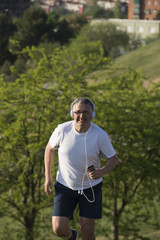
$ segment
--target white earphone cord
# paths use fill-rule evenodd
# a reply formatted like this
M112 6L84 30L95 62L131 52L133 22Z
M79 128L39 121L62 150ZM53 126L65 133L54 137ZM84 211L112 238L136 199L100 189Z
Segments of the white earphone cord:
M81 194L83 194L87 200L88 202L93 203L95 200L95 196L94 192L90 179L88 175L87 168L88 168L87 161L88 163L87 152L87 146L86 145L87 131L84 138L85 153L86 161L85 172L83 176L82 181ZM89 181L93 196L93 200L90 200L86 195L83 190L84 180L85 175L86 175Z

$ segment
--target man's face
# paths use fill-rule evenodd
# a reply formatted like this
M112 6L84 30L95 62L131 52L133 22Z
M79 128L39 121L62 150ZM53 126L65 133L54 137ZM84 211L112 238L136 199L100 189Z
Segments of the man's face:
M88 131L88 128L90 125L91 116L92 110L90 105L89 104L85 104L77 103L73 106L73 114L75 122L75 126L79 128L81 128L85 130L86 128Z

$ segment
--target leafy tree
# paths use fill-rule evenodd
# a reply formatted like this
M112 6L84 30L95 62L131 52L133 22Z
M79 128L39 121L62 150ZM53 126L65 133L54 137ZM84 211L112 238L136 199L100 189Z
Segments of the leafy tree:
M115 171L104 177L103 186L103 211L107 221L112 223L113 235L112 239L117 240L122 236L126 239L143 239L139 232L139 226L144 220L149 219L148 209L146 209L147 201L150 201L154 207L154 200L159 199L160 186L159 177L160 173L159 166L160 153L159 148L160 135L159 126L160 103L159 85L150 85L148 89L145 89L142 76L132 69L115 69L109 66L108 61L103 56L103 51L86 56L72 53L64 48L63 50L56 49L52 54L48 56L43 49L27 48L23 50L23 54L28 54L31 58L30 60L33 66L24 73L19 75L15 82L9 83L1 75L0 100L1 115L0 124L0 147L1 151L0 160L2 172L1 177L1 191L2 195L1 202L3 216L7 215L18 221L25 227L25 240L32 240L36 234L36 229L35 224L40 213L40 210L49 206L51 202L44 196L43 185L43 159L44 149L47 140L53 130L58 123L69 120L69 107L72 100L79 96L89 96L95 103L97 115L94 121L109 133L111 139L121 161ZM102 229L106 236L110 237L110 233L107 227L95 225ZM108 69L104 72L98 70L103 67L106 69L106 65ZM37 59L37 52L42 55Z
M149 211L145 209L148 203L150 209L151 207L150 200L154 206L153 199L159 198L159 180L158 176L160 173L158 166L160 157L159 144L160 137L159 130L159 117L160 112L159 107L160 94L158 92L158 86L153 85L150 89L146 89L142 80L142 77L133 70L128 70L124 73L124 69L116 69L112 68L104 73L104 80L100 83L95 82L92 88L96 89L95 101L98 112L96 122L109 133L120 159L120 162L116 170L104 178L104 190L103 188L104 200L103 204L104 208L104 211L112 223L111 228L113 232L112 237L113 240L119 240L121 235L126 239L143 239L143 236L139 234L140 229L139 226L144 221L149 220L150 216ZM109 235L108 231L105 235Z
M59 14L52 12L54 13L49 13L47 16L47 23L49 31L48 32L48 41L50 42L54 42L55 35L57 31L57 25L60 19L60 15L57 15Z
M61 19L63 20L60 20L57 26L55 35L55 39L56 41L62 43L60 44L64 44L67 43L70 38L74 36L74 33L72 29L70 28L68 23L66 19Z
M114 17L117 18L123 18L123 14L121 8L121 1L120 0L116 0L114 10Z
M43 49L31 49L27 48L23 50L23 54L29 54L34 67L29 69L18 77L14 82L6 82L2 75L0 81L0 107L1 111L0 128L0 146L1 152L0 159L2 172L1 177L1 191L2 195L1 202L3 207L1 213L10 217L24 226L26 240L33 240L36 233L36 229L35 222L41 209L43 209L52 204L44 194L43 184L44 182L44 161L43 163L44 148L52 131L58 123L68 120L69 116L69 107L72 100L81 95L88 95L87 83L84 77L85 75L101 66L106 61L100 53L89 58L80 55L72 56L65 50L56 49L53 54L47 57ZM41 57L37 60L36 55L39 50ZM12 71L17 71L13 67Z
M159 10L156 16L156 20L160 20L160 12Z
M141 36L139 36L135 34L131 33L130 35L129 33L129 37L130 39L128 47L127 46L128 51L132 51L137 49L138 48L142 46L142 41Z
M129 41L129 37L127 33L119 29L118 30L115 24L103 22L97 23L92 23L87 25L83 28L82 29L79 35L75 41L74 40L73 45L76 51L80 51L84 53L85 55L85 52L86 46L93 45L91 44L96 45L95 43L100 42L103 48L103 49L105 56L116 57L120 55L122 50L126 49L128 47ZM90 47L87 48L90 49Z
M84 25L87 24L87 21L85 16L81 14L73 14L75 15L68 16L67 19L66 19L68 23L70 28L73 30L74 34L74 36L76 36Z
M18 50L23 48L27 46L33 46L31 45L37 46L41 42L50 41L54 42L55 40L55 36L57 25L59 20L59 16L56 14L51 14L47 15L44 11L43 9L36 7L31 7L24 11L24 13L23 17L18 19L17 22L17 26L18 30L15 34L14 39L15 40L19 42L19 46ZM12 48L17 50L14 45L11 45L11 49Z
M13 34L16 29L14 24L12 22L11 18L5 14L1 13L0 14L0 46L0 65L2 65L6 59L7 60L11 61L13 60L13 56L10 53L8 47L9 39Z
M41 44L42 43L49 43L47 42L53 43L57 42L61 44L63 44L67 43L70 38L74 36L74 31L69 25L68 21L64 18L60 18L60 17L61 16L56 13L51 13L47 15L44 11L43 9L36 7L31 7L24 12L23 18L22 18L16 21L18 30L15 34L10 44L10 49L14 52L21 50L25 47L28 46L37 46Z
M114 14L112 10L106 10L103 8L97 5L98 4L93 5L89 4L91 5L86 5L85 9L84 10L84 15L87 16L92 16L94 18L111 18L115 15Z
M7 76L8 80L14 80L17 76L18 72L19 73L25 72L26 69L30 67L30 62L26 53L24 56L23 51L19 51L24 47L29 46L43 45L43 47L49 51L52 50L61 44L67 43L69 38L73 37L74 32L70 26L69 28L69 23L65 19L61 19L59 15L55 13L51 13L47 16L43 10L36 7L31 8L26 10L22 19L16 19L16 23L18 27L18 31L17 31L12 39L10 39L10 50L16 57L14 64L16 69L16 74L6 71L9 75ZM1 72L6 69L5 65Z
M24 11L24 13L23 17L19 19L17 26L18 30L14 37L14 39L18 40L20 43L21 48L28 46L32 46L33 45L37 46L38 45L40 41L44 41L47 39L47 35L49 31L47 23L47 16L43 9L36 7L32 7Z
M107 18L113 18L114 17L114 13L113 10L109 9L106 9L104 15L103 13L103 18L109 19Z
M69 23L67 19L63 17L60 17L60 15L56 13L49 13L48 16L47 23L49 27L48 28L50 29L49 34L49 40L50 42L54 42L56 41L62 44L67 43L70 38L74 36L74 31L76 30L72 28Z

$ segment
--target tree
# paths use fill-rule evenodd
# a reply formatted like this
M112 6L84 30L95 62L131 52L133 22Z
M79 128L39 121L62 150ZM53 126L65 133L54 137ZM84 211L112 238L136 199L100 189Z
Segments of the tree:
M56 41L62 44L63 44L67 43L70 38L74 37L74 33L76 30L69 25L71 25L68 20L67 18L63 18L58 15L58 14L53 12L53 13L48 14L48 16L47 23L49 27L47 28L50 30L49 33L49 40L50 42L54 42ZM72 24L74 25L73 21ZM74 17L73 20L74 22ZM78 17L77 18L78 20Z
M36 7L30 7L30 8L24 11L24 14L22 18L18 19L17 24L17 31L12 39L12 41L10 45L11 50L15 52L21 50L27 46L37 46L41 44L39 43L53 43L57 42L61 44L63 44L67 43L70 38L74 36L74 30L70 27L68 22L65 18L61 18L58 14L54 13L46 14L43 9Z
M156 20L160 20L160 12L159 10L156 16Z
M74 36L74 31L70 28L68 23L66 19L62 19L62 21L61 19L57 25L55 36L55 40L58 42L60 42L60 44L64 44L67 43L70 38Z
M51 14L50 12L47 16L47 20L48 30L49 30L47 36L48 34L48 41L50 42L54 42L55 40L55 36L57 32L58 25L60 20L60 15L56 14L58 13L53 12Z
M121 1L120 0L116 0L114 10L114 17L117 18L123 18L123 14L121 8Z
M1 179L2 206L1 213L10 217L19 222L25 228L25 240L33 240L37 229L35 222L41 209L43 209L52 204L44 194L43 184L44 182L44 164L43 160L44 150L48 139L55 126L61 122L68 120L70 104L77 96L83 96L88 95L87 83L84 77L85 75L101 66L106 61L100 53L89 58L79 55L73 56L65 50L56 49L53 54L47 57L43 49L37 49L33 47L31 51L30 48L23 49L23 53L31 56L32 67L22 74L13 82L6 82L2 75L0 81L0 107L1 111L0 128L0 146L1 152L0 159L2 172ZM41 56L38 60L36 56L37 52L41 52ZM13 67L12 71L17 71Z
M118 30L115 24L103 22L95 23L94 22L83 27L79 35L75 41L74 40L73 45L76 51L80 51L84 53L85 55L86 45L89 50L90 48L89 44L90 45L96 45L98 41L102 45L105 56L112 57L117 57L122 54L120 53L129 46L129 37L127 33L119 29ZM85 49L82 48L84 47Z
M15 40L19 41L21 48L21 49L27 46L33 46L31 45L37 46L41 41L45 41L46 38L47 40L48 29L47 20L47 16L43 9L36 7L31 7L24 11L24 14L22 18L20 18L17 24L18 31L16 33L14 37Z
M93 100L95 104L97 113L94 121L109 133L111 139L120 159L119 165L114 171L104 178L103 185L103 211L107 221L112 223L112 239L117 240L122 236L126 239L143 239L139 232L139 225L145 220L149 218L146 206L148 201L152 202L152 206L154 206L154 200L159 199L160 174L159 165L160 154L159 147L160 135L159 126L160 104L159 84L153 85L151 84L148 89L144 85L142 76L132 69L116 69L109 65L108 60L104 58L102 48L98 53L91 54L87 57L83 55L71 53L65 47L63 50L55 49L51 55L46 56L44 49L27 48L22 51L31 57L30 61L32 67L18 77L15 82L9 83L1 75L0 100L1 115L0 124L0 149L1 151L0 160L2 172L1 177L1 203L3 216L7 215L20 222L24 227L26 240L33 240L36 233L37 227L35 223L41 210L50 205L50 201L44 196L43 185L44 177L43 160L44 148L51 133L58 123L69 120L69 112L70 104L77 96L87 96ZM110 233L107 227L99 226L95 226L101 228L106 235L110 237ZM41 54L41 58L37 58L37 51ZM105 67L105 71L101 70Z
M112 223L112 240L119 240L121 235L126 239L143 239L139 232L140 223L149 219L149 212L144 209L152 198L152 206L154 198L159 197L159 186L157 190L159 180L158 176L160 172L158 167L160 155L159 146L160 135L158 130L159 128L159 117L160 112L159 107L160 94L158 92L158 85L150 87L152 89L146 89L140 75L133 70L128 70L124 73L124 69L114 69L114 68L102 74L105 76L102 82L97 84L95 79L94 89L98 89L95 96L95 103L98 110L98 115L96 119L97 123L109 132L113 144L120 158L120 162L116 170L104 178L104 187L103 191L105 200L103 201L104 211Z
M74 37L77 36L77 35L80 31L83 26L87 24L87 21L85 16L81 14L74 14L76 15L72 15L67 17L67 21L69 25L69 27L73 30L74 34Z
M90 4L86 5L86 6L84 10L84 15L87 16L92 16L94 18L106 18L104 19L112 18L114 14L112 10L106 10L103 8L96 4L94 5L91 4L89 5Z
M8 47L9 39L13 34L16 29L14 24L12 22L10 17L2 13L0 13L0 37L1 35L0 42L0 65L2 65L6 59L7 60L11 61L13 60L13 56L10 53Z

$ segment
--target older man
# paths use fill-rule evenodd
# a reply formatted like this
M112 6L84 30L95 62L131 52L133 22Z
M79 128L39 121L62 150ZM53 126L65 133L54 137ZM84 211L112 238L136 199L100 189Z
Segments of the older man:
M109 138L107 133L98 126L90 121L95 118L95 105L89 98L77 98L71 105L71 116L74 120L60 124L53 132L46 147L45 154L45 191L48 196L52 187L52 183L51 168L55 150L58 149L58 168L55 185L55 191L54 204L52 218L52 224L54 233L58 236L70 240L78 239L78 233L76 230L68 228L69 220L73 218L73 213L78 203L79 205L80 224L82 236L82 240L95 240L94 227L95 219L102 218L102 177L114 169L118 162L118 158ZM107 160L106 165L101 167L100 157L102 153Z

